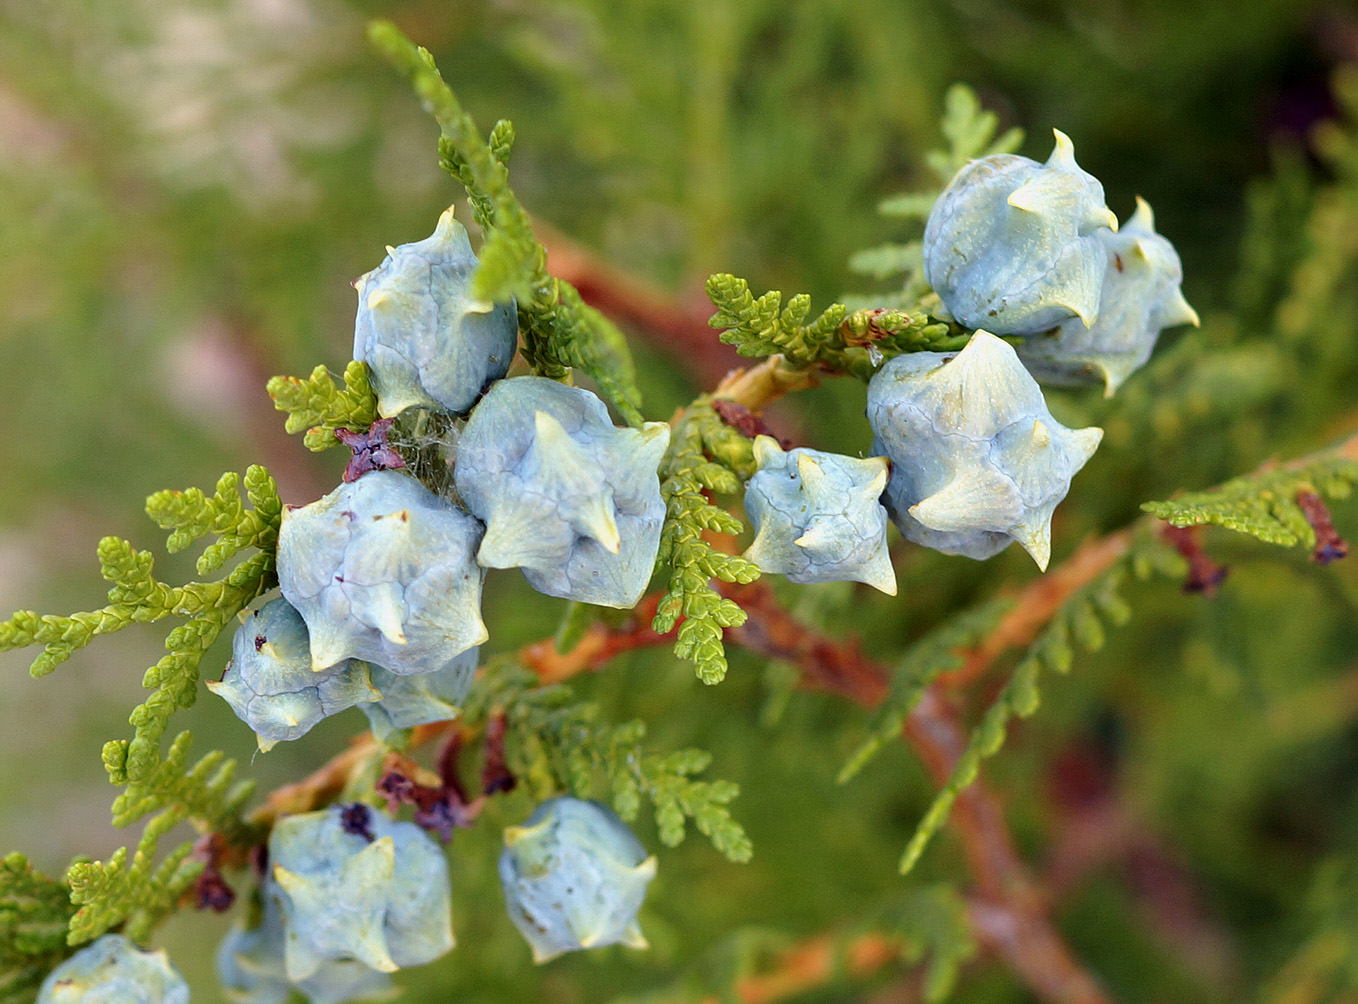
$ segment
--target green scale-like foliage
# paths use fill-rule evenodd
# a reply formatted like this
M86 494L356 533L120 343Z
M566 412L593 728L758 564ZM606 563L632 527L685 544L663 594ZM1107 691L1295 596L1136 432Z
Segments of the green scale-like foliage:
M1298 493L1309 491L1336 499L1347 498L1358 481L1358 460L1352 458L1354 440L1349 440L1342 446L1294 464L1237 478L1214 490L1186 494L1167 501L1147 503L1142 507L1153 515L1179 527L1213 524L1278 545L1315 547L1315 532L1297 501Z
M579 797L596 797L602 782L618 815L629 822L637 817L644 797L652 804L660 840L671 847L683 842L689 818L718 851L733 861L748 861L753 849L743 827L730 815L729 804L739 794L738 786L728 781L695 779L710 765L711 754L698 748L659 753L644 746L646 727L640 720L614 724L599 721L597 706L578 700L566 685L540 686L536 675L508 659L487 664L464 708L463 722L472 727L484 722L494 713L503 713L508 727L506 746L507 763L515 776L529 785L538 801L565 790Z
M69 954L67 931L73 911L68 887L35 871L23 855L15 851L0 861L0 1004L27 1004L33 1000L37 987L53 967Z
M199 490L159 492L148 499L147 512L162 528L171 531L168 546L173 552L212 532L219 537L197 560L200 573L214 571L245 548L261 549L218 580L172 586L154 577L153 556L116 537L103 538L98 549L102 575L110 584L108 605L99 610L63 616L21 611L0 625L0 651L40 644L45 648L29 670L35 678L46 675L97 636L115 632L136 623L151 623L172 615L187 619L166 637L167 655L145 672L143 686L153 694L129 716L136 732L130 741L116 741L106 746L103 759L113 781L121 784L147 777L160 761L160 741L171 713L191 706L196 697L197 669L203 655L238 612L274 584L273 555L282 510L275 484L264 467L252 466L245 476L246 495L253 508L247 511L238 495L240 480L236 474L223 475L210 498Z
M319 451L341 444L334 434L337 429L367 430L378 417L376 397L372 389L366 363L355 360L347 364L343 377L343 387L338 386L324 364L316 367L307 379L275 375L267 384L267 390L277 410L289 413L284 427L289 434L305 431L304 444L309 450Z
M707 282L707 294L717 309L709 324L722 330L721 341L734 345L742 356L759 357L781 354L793 368L818 368L869 380L886 360L900 353L922 351L944 352L960 350L970 336L965 330L936 316L941 306L922 279L922 246L918 240L903 244L887 244L858 253L850 262L852 269L880 280L903 274L904 286L895 293L847 297L809 321L811 300L807 294L794 295L784 305L781 291L771 291L755 298L746 281L728 274L714 274ZM943 187L970 158L1016 150L1023 136L1016 128L996 137L998 116L982 109L973 91L959 84L949 90L941 129L948 146L926 153L926 161L938 177L938 188L888 199L881 207L882 214L924 221Z
M667 507L657 562L670 568L668 589L657 610L652 627L663 635L678 626L675 654L694 663L699 678L709 685L723 680L727 667L722 630L743 624L747 616L734 601L722 596L709 585L713 578L729 583L750 583L759 577L759 568L745 558L716 550L703 537L704 531L735 535L745 528L737 517L710 502L705 492L735 496L741 491L741 480L750 478L755 470L751 442L722 422L708 399L702 399L689 408L673 429L670 445L660 467L661 491Z
M70 902L79 907L62 938L75 946L115 928L142 942L157 922L172 911L203 865L191 859L192 841L177 846L157 862L159 839L184 820L245 846L257 838L239 816L251 786L233 783L236 765L215 751L189 766L190 734L180 733L162 757L161 741L172 712L191 706L197 697L198 668L204 653L250 602L274 585L274 554L282 510L275 483L264 467L251 466L244 477L245 499L240 496L241 478L225 473L210 496L198 489L159 492L147 499L147 513L169 536L166 547L174 553L211 534L217 538L197 559L199 574L209 574L246 549L258 549L217 580L173 586L154 577L153 555L117 538L106 538L98 545L102 576L110 583L108 607L63 617L23 611L0 625L0 648L11 649L36 644L45 646L30 670L35 677L46 675L97 636L174 616L186 619L166 636L167 655L147 670L142 684L153 693L130 714L134 736L105 743L101 758L112 782L126 787L113 804L114 824L125 827L153 813L129 862L128 848L119 849L107 862L75 861L67 872Z
M575 367L590 377L623 420L636 427L642 423L641 400L630 350L622 333L598 311L586 305L575 287L548 274L546 250L534 234L529 216L509 185L507 161L515 137L511 123L499 121L486 140L443 80L428 51L413 44L388 22L375 22L368 31L371 42L408 80L441 128L440 151L442 166L466 188L476 221L486 235L472 287L473 296L487 302L517 301L525 357L538 375L564 380Z
M68 939L72 945L84 943L120 926L126 935L136 941L145 941L156 923L175 910L179 899L202 871L203 862L190 859L194 844L189 842L179 845L156 863L158 845L161 838L186 818L181 810L169 810L153 818L146 827L130 862L127 847L117 849L107 862L75 861L68 870L67 879L71 887L71 901L80 908L71 921Z
M1106 639L1105 623L1121 626L1131 618L1131 608L1118 592L1130 573L1143 580L1157 573L1176 575L1182 572L1182 561L1148 528L1139 528L1125 552L1102 575L1068 599L1023 654L1002 689L980 718L950 775L915 829L899 862L902 874L912 870L936 833L944 826L959 793L975 780L984 761L998 752L1006 739L1009 720L1015 715L1025 718L1036 712L1040 703L1039 678L1044 669L1065 675L1072 666L1075 642L1089 653L1101 649ZM978 638L980 630L997 617L999 610L994 604L959 616L954 626L941 628L921 642L922 652L917 665L907 656L913 678L929 678L957 665L956 648ZM858 769L865 758L861 752L849 766ZM907 683L904 691L908 697L919 692Z
M152 814L129 864L127 847L117 850L107 862L75 861L67 871L71 901L81 908L70 921L69 943L81 944L119 926L133 940L144 941L156 923L177 908L180 898L202 871L203 861L192 859L193 841L179 844L156 863L159 840L181 822L189 821L202 831L215 833L237 847L246 848L258 842L265 834L245 822L241 814L254 789L253 782L235 782L236 763L219 751L211 751L190 767L188 756L193 737L186 731L177 736L166 755L149 775L131 783L113 802L113 823L122 828Z
M708 323L722 330L721 341L734 345L742 356L759 357L781 354L792 367L807 369L816 367L869 380L885 360L906 351L953 351L961 348L970 337L954 326L932 319L925 309L862 309L851 313L843 303L834 304L808 323L811 301L807 294L794 295L783 308L781 291L768 291L756 299L746 281L724 273L709 277L707 292L717 310Z

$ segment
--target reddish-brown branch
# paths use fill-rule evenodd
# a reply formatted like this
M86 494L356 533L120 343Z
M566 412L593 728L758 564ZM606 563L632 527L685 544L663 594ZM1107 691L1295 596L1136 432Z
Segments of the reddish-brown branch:
M586 671L596 671L617 655L630 650L657 644L671 636L658 634L650 627L663 594L657 593L644 597L637 606L627 624L621 628L612 628L600 623L591 624L581 640L566 653L558 652L553 638L523 646L519 654L520 661L535 672L544 684L556 683Z
M823 986L838 978L863 979L900 958L901 948L899 942L877 933L867 933L848 941L826 934L802 941L781 954L768 972L746 976L737 982L734 996L744 1004L767 1004Z
M385 755L387 749L366 732L353 738L347 748L302 781L273 790L262 805L249 815L247 822L268 829L281 817L311 811L334 802L367 761ZM420 726L414 728L407 748L414 749L449 733L458 726L455 720Z
M1006 651L1029 645L1072 595L1095 580L1126 554L1131 542L1132 527L1102 537L1090 539L1078 547L1071 557L1047 574L1034 580L1019 593L1013 606L983 643L970 653L960 668L940 678L940 682L949 687L965 686L985 674L996 659Z
M768 583L762 579L748 585L720 584L722 594L733 600L746 611L748 618L744 624L730 630L729 639L741 647L792 663L800 669L804 687L836 694L868 707L875 707L885 699L890 684L886 672L863 655L856 640L841 641L829 639L808 629L779 606Z
M1093 978L1081 966L1048 920L1044 896L1012 843L998 799L984 782L978 781L960 793L950 819L961 840L978 893L969 910L979 942L1000 956L1043 1000L1065 1004L1101 1004L1109 1000ZM888 687L887 670L863 657L856 644L827 639L805 628L762 596L749 594L757 583L735 596L750 616L748 622L730 635L740 645L797 664L807 685L835 692L870 707L881 702ZM940 786L949 779L968 741L959 717L938 686L928 688L905 722L904 737ZM1035 634L1039 609L1050 619L1068 595L1087 584L1107 565L1088 556L1106 553L1104 548L1077 555L1076 571L1067 571L1048 589L1030 591L1016 606L1016 610L1032 608L1025 622ZM1017 617L1010 628L1016 644L1021 637Z
M1001 957L1042 1000L1064 1004L1105 1004L1110 999L1076 960L1048 919L1045 898L1011 841L998 799L980 780L961 792L950 819L962 842L978 890L969 907L973 924L980 943ZM722 585L722 591L745 609L749 619L727 635L734 644L797 665L805 686L834 693L868 707L880 704L889 689L888 671L863 655L856 643L827 638L801 624L777 605L766 582L747 585ZM1071 595L1091 582L1127 550L1128 536L1119 534L1083 546L1068 562L1024 591L997 631L981 649L991 661L1009 647L1028 643ZM929 688L907 719L903 735L940 786L950 777L968 741L957 712L948 704L945 691L937 686ZM528 657L527 664L556 680L569 667L578 672L597 667L608 642L587 637L581 655L571 652L540 665ZM620 635L628 649L661 640L633 629Z

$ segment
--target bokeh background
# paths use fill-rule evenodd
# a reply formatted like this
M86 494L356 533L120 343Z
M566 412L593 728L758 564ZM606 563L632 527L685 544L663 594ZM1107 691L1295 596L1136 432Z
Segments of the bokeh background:
M1028 0L738 0L458 0L0 0L0 609L83 610L103 603L93 548L105 533L159 546L140 504L156 488L212 484L220 472L265 462L293 504L315 499L337 481L342 458L310 455L286 435L262 388L269 375L342 367L351 350L355 277L380 263L385 245L421 239L460 190L436 168L435 129L401 81L364 46L364 20L388 16L429 49L483 130L503 116L517 124L512 180L563 261L583 248L700 316L707 273L733 271L759 288L812 292L818 307L873 284L847 267L855 250L912 235L874 210L881 197L922 185L946 86L964 79L1010 124L1030 130L1024 152L1045 159L1053 125L1067 133L1123 218L1142 194L1184 258L1186 295L1209 320L1202 335L1221 347L1218 368L1176 386L1190 417L1166 420L1129 384L1127 414L1077 392L1054 403L1059 415L1102 420L1110 434L1065 520L1058 559L1082 533L1120 526L1141 501L1204 485L1341 431L1354 403L1331 385L1354 366L1349 313L1326 358L1328 389L1297 405L1312 376L1268 342L1317 188L1336 180L1311 137L1338 113L1333 74L1358 58L1358 9L1314 0ZM991 767L1027 853L1052 862L1062 821L1090 799L1118 814L1101 857L1060 877L1057 918L1090 965L1123 1001L1261 1001L1316 935L1358 914L1345 863L1358 835L1358 576L1343 565L1318 573L1300 557L1224 541L1231 585L1209 602L1162 586L1137 597L1138 621L1048 689L1044 708ZM779 668L739 655L727 684L707 690L664 652L636 656L583 685L612 715L645 718L657 743L713 749L713 774L742 783L737 812L756 842L752 865L727 865L699 837L664 855L643 921L655 948L645 956L615 950L535 969L504 915L493 873L499 826L527 815L527 802L505 799L454 846L456 953L407 979L411 1000L585 1002L663 985L737 928L803 936L871 914L905 892L894 862L931 789L903 749L839 789L833 773L860 733L859 711L783 690ZM21 849L49 873L136 840L109 827L101 742L121 734L161 638L150 629L103 639L44 681L30 681L23 653L0 655L0 850ZM984 564L907 554L897 601L832 587L794 593L801 614L889 656L958 604L1034 574L1015 553ZM321 764L362 723L356 712L260 757L246 728L206 694L183 719L204 749L226 748L266 790ZM633 332L650 418L667 418L723 365L640 328ZM807 443L855 452L868 447L860 387L843 382L804 396L779 419ZM493 579L486 606L496 652L551 633L562 610L505 574ZM208 959L225 919L187 915L163 932L201 1003L218 1001ZM1029 999L997 965L971 966L956 999L994 1003ZM1325 1001L1358 972L1358 951L1341 937L1313 997ZM896 978L827 988L817 1000L904 1000ZM918 882L959 875L957 850L941 840ZM157 558L167 578L191 576L189 559Z

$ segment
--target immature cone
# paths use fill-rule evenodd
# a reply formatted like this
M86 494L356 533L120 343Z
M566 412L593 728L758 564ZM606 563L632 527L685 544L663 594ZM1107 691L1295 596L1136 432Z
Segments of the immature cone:
M355 282L360 302L355 325L354 358L370 365L380 416L390 417L413 405L462 413L470 409L486 386L506 374L517 344L517 317L514 304L488 304L470 296L470 281L477 264L465 230L449 209L443 213L431 238L391 249L381 265Z
M530 585L545 594L605 606L629 608L636 604L652 575L665 509L660 493L657 469L670 437L666 423L648 422L641 430L613 427L603 402L591 393L543 378L523 377L497 382L473 411L459 442L455 474L457 488L468 508L488 525L476 559L487 568L522 567Z
M1136 212L1116 234L1100 230L1097 236L1106 251L1106 264L1097 322L1087 328L1080 320L1065 321L1053 332L1029 337L1016 349L1021 360L1038 381L1059 385L1103 381L1109 398L1124 380L1148 360L1162 328L1183 324L1199 325L1199 317L1181 293L1182 265L1172 243L1155 231L1152 209L1138 197Z
M893 519L907 539L946 552L983 560L1017 540L1044 570L1050 555L1050 520L1055 507L1068 492L1071 478L1091 457L1103 435L1099 428L1068 430L1052 417L1037 385L1007 343L985 331L978 331L959 354L915 353L897 356L879 371L869 386L867 415L876 437L873 449L891 458L892 470L884 501Z
M759 468L746 487L744 505L756 536L744 556L766 572L785 575L789 580L801 584L847 580L864 582L890 595L896 595L895 577L886 546L887 513L879 501L887 483L889 464L884 457L861 459L804 448L784 452L776 441L767 435L754 439L754 454Z
M380 813L362 806L330 809L283 818L273 829L268 846L272 878L277 886L286 932L285 973L292 983L312 978L328 963L351 958L380 973L430 962L453 948L449 877L444 853L424 831L412 823L390 821ZM352 825L355 811L362 816L363 827Z
M165 951L144 952L122 935L106 934L83 948L56 967L41 985L36 1004L189 1004L189 988L179 973L170 966Z
M1056 146L1045 165L1017 155L994 155L971 161L960 170L936 202L927 221L923 244L924 275L952 316L964 326L1004 334L1032 334L1074 318L1087 327L1098 318L1106 255L1098 235L1117 230L1117 220L1105 204L1102 184L1076 165L1071 140L1056 130Z
M542 803L524 825L505 829L499 872L510 918L529 943L535 962L542 963L568 951L618 944L639 948L648 947L636 920L648 884L655 874L657 864L613 811L596 802L564 796Z
M215 959L217 975L224 995L233 1004L287 1004L294 989L301 992L313 1004L339 1004L359 1000L386 1000L397 993L390 977L355 960L324 960L307 979L294 983L287 978L285 959L286 934L278 887L269 880L261 892L262 903L255 907L254 924L236 924L219 944Z
M277 598L243 617L233 639L233 655L221 680L207 683L209 690L225 699L237 716L256 732L260 750L267 752L278 742L298 739L322 719L359 704L376 701L384 696L372 683L368 663L346 659L319 671L313 671L308 631L302 617L285 599Z
M484 573L473 558L483 530L475 518L406 475L393 471L374 471L307 506L284 510L278 545L278 574L282 595L299 611L309 628L312 668L319 671L347 658L363 659L400 676L438 671L488 637L479 610Z

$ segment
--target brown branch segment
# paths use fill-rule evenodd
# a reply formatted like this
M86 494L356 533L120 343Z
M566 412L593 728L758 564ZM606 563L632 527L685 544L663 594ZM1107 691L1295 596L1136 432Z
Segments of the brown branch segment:
M960 793L950 820L961 840L977 889L968 907L978 940L1005 962L1042 1000L1058 1004L1106 1004L1111 1000L1075 958L1049 920L1044 894L1013 846L998 798L982 780ZM833 693L870 708L880 704L890 688L887 670L863 655L856 642L831 639L809 629L778 606L766 582L722 586L723 593L738 602L749 616L745 624L729 631L729 640L759 654L788 661L800 669L803 686ZM982 669L1009 648L1028 643L1073 594L1093 581L1125 553L1130 534L1125 532L1085 544L1066 563L1026 588L992 637L973 656ZM929 687L905 723L904 738L940 785L947 781L967 743L966 731L941 686ZM609 642L607 629L596 626L598 634L561 656L543 644L522 650L523 661L546 679L558 679L601 666L611 645L633 648L661 640L645 638L644 628L625 629Z

